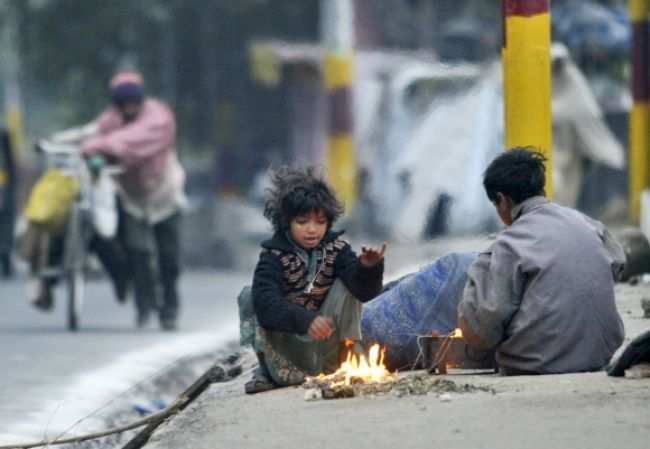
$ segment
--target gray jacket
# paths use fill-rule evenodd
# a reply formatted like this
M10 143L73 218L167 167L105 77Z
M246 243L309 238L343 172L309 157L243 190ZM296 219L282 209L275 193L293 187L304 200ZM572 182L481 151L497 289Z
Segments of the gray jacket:
M558 373L591 371L601 369L624 340L624 331L621 319L617 312L614 297L614 280L623 268L625 257L623 250L602 224L577 211L549 202L545 197L533 197L519 204L513 211L514 224L499 234L491 248L477 258L468 271L468 281L458 308L459 324L468 343L472 346L483 348L497 347L497 360L503 373Z

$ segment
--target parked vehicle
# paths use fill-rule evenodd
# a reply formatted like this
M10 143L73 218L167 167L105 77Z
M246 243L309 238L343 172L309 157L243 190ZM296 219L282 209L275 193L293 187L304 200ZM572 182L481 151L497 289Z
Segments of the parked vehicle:
M373 222L377 224L383 234L405 241L413 241L445 235L487 233L498 229L498 218L493 208L486 199L481 182L482 171L490 160L503 150L502 100L500 82L493 77L494 67L469 64L448 65L437 62L412 62L385 69L382 76L368 76L358 81L357 90L358 108L366 107L370 110L358 116L359 135L358 148L360 167L368 174L362 202L366 201Z

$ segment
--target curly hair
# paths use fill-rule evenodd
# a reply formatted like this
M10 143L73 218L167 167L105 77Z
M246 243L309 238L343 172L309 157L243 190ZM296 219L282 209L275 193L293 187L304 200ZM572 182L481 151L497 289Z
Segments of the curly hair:
M544 195L545 177L545 169L544 162L548 159L535 147L528 146L526 147L515 147L505 152L492 161L485 172L483 184L488 197L492 202L496 201L496 195L499 191L504 195L511 198L517 204L533 196Z
M328 224L327 229L329 230L337 219L343 214L344 206L337 198L332 188L323 180L322 173L316 174L316 167L311 166L303 169L287 166L283 166L277 170L268 172L273 187L266 190L270 193L270 198L265 203L264 216L271 221L275 231L286 231L290 226L291 220L301 215L314 211L322 210L327 218Z

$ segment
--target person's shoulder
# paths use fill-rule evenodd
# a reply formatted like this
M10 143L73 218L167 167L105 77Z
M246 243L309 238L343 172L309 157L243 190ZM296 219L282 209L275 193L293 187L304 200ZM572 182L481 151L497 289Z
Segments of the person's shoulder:
M337 231L329 230L323 239L323 243L326 245L330 245L334 248L340 250L344 249L346 247L351 247L350 243L340 237L346 232L343 230Z
M285 260L289 252L276 248L272 245L266 245L262 241L261 248L259 254L258 264L263 263L270 263L274 265L278 263L283 264L283 260Z
M277 254L279 252L286 252L292 250L292 246L288 239L283 233L275 232L270 238L263 240L260 244L261 247L268 252Z
M500 232L497 240L501 245L505 244L510 245L529 244L537 246L549 238L553 239L561 235L560 239L567 239L571 235L589 230L594 230L600 234L604 228L603 224L591 218L578 210L553 202L537 205L535 210L523 215L514 222L512 226Z
M562 214L575 225L585 226L593 228L600 230L605 228L605 225L601 222L576 209L566 206L561 205L556 203L551 203L555 211Z
M117 107L111 106L101 111L94 121L96 124L100 133L104 132L108 129L117 127L121 126L123 121Z
M525 235L534 231L533 230L540 226L547 226L549 218L555 216L570 215L576 211L544 199L544 201L539 201L525 208L524 210L508 229L503 230L500 234L511 235Z
M145 113L144 116L153 119L158 119L173 120L174 116L173 112L170 106L162 100L154 97L147 97L144 101L143 105L143 109Z
M487 250L483 251L484 254L491 254L495 252L499 252L501 248L512 246L513 242L518 240L527 234L524 227L516 227L513 223L513 225L499 232L496 236L494 240Z
M145 105L149 105L149 106L171 110L171 108L168 103L161 99L157 97L150 96L145 98L144 103Z
M511 226L500 231L496 236L492 244L486 252L490 254L516 253L520 251L521 247L538 240L536 229L537 229L536 218L528 214L528 215L519 217Z
M546 215L551 213L556 214L562 214L567 216L576 217L584 217L588 218L584 213L574 208L560 204L553 201L549 201L542 205L539 210Z

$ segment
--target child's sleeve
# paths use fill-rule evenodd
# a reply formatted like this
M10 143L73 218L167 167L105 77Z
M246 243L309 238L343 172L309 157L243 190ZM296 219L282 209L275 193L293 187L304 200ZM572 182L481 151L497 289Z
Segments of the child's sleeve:
M507 246L497 241L490 252L482 253L468 269L468 281L465 287L462 298L458 306L458 322L464 337L471 346L478 348L494 348L505 338L507 327L512 317L519 308L523 294L524 279L516 259Z
M306 334L311 323L318 314L290 302L284 296L282 287L283 283L283 268L278 258L266 250L261 253L254 275L252 289L252 298L256 316L261 327L268 330L292 333L302 335Z
M335 263L335 273L336 277L341 279L344 284L353 296L362 302L366 302L374 298L381 292L383 280L384 261L370 267L366 267L361 264L359 258L348 243L337 256Z

